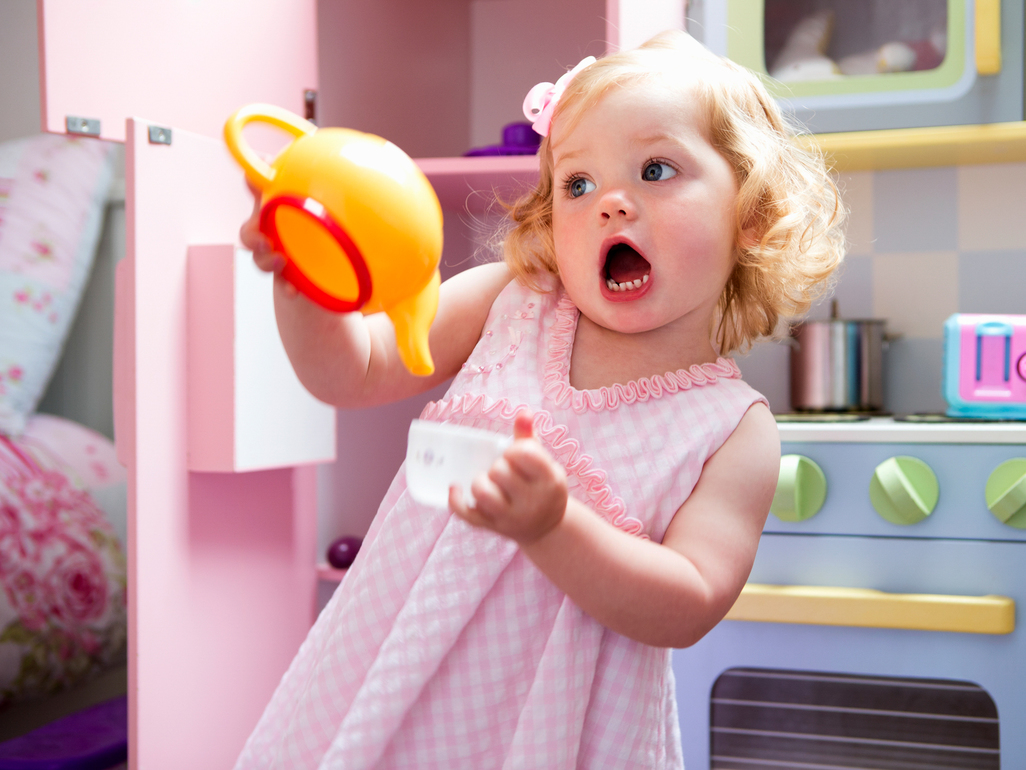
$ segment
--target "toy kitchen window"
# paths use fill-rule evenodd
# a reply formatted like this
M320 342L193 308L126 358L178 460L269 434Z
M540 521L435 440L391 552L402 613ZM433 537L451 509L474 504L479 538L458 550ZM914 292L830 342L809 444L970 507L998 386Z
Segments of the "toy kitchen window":
M803 127L815 133L1014 121L1023 120L1023 6L1013 0L742 0L698 0L689 4L688 29L715 51L765 76L770 90L784 108Z

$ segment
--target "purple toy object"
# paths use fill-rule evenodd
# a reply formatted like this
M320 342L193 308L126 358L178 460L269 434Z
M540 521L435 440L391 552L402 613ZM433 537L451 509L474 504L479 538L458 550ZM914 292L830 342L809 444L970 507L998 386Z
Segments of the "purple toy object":
M327 551L327 560L330 565L337 569L348 569L354 561L362 543L362 539L355 536L343 536L333 541L330 545Z
M0 743L0 770L106 770L127 761L127 696L121 696L68 716L18 737Z
M531 155L536 154L542 138L539 134L535 132L531 123L522 122L508 124L503 128L502 137L502 144L472 149L466 152L464 156L486 156Z

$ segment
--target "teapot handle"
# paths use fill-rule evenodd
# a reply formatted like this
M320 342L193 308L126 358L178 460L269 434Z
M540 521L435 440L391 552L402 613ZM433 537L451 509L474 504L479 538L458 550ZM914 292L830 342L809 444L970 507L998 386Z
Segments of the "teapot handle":
M236 111L226 122L224 128L224 137L229 150L238 163L244 168L248 179L262 191L273 182L275 173L271 166L259 157L253 149L244 141L242 130L248 123L256 121L268 123L284 130L297 138L314 133L317 129L314 124L282 108L273 105L256 103L245 106Z

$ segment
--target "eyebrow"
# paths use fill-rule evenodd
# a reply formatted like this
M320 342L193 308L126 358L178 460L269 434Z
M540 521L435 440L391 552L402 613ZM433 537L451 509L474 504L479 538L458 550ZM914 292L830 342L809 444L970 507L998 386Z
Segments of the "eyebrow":
M629 142L630 146L635 147L641 147L664 142L668 142L674 145L682 151L689 152L685 143L673 135L663 132L658 133L635 138Z
M685 143L671 134L664 132L659 132L653 134L637 137L629 141L629 147L643 147L662 142L672 143L678 151L692 158L694 154ZM562 163L575 159L585 153L583 149L574 149L553 158L553 169Z
M561 162L581 156L584 151L580 149L576 149L559 155L553 158L553 165L554 167Z

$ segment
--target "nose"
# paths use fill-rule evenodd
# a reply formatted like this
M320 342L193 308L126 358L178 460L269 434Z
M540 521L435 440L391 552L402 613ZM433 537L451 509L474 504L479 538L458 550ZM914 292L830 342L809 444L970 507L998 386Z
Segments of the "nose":
M618 218L633 219L637 213L635 205L624 189L620 188L614 188L608 190L602 197L600 208L600 215L603 221L607 221Z

